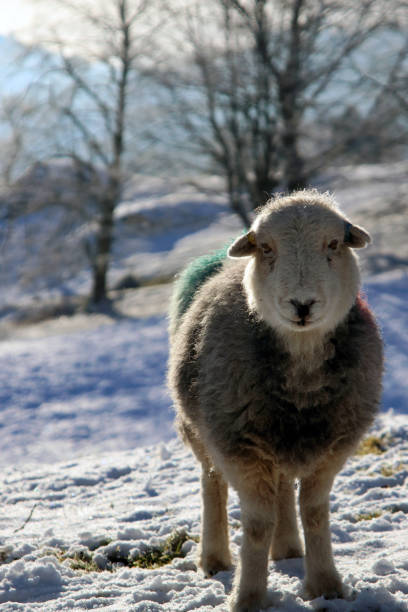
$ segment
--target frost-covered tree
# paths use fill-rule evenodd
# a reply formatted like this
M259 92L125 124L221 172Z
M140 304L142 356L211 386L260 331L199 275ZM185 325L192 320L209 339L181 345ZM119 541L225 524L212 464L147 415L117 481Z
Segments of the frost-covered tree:
M289 190L304 187L315 173L336 158L344 149L340 133L332 142L329 128L354 104L364 116L370 106L363 98L376 95L368 88L369 76L355 70L360 58L370 56L373 62L384 55L384 31L392 32L397 38L402 30L401 3L396 0L385 3L380 0L241 0L210 0L206 3L189 2L173 13L173 18L179 25L177 32L177 49L182 47L187 59L184 63L171 62L162 75L179 122L187 135L187 145L209 160L209 169L224 176L232 208L240 215L244 223L248 222L248 209L262 204L274 188Z
M78 0L48 0L46 4L49 15L56 14L56 22L45 32L40 30L32 51L38 53L38 44L46 46L47 52L43 54L46 69L43 86L47 88L47 104L55 120L54 149L57 154L72 158L77 167L87 168L87 173L92 175L92 200L96 207L93 223L94 231L86 240L86 252L91 263L93 280L91 299L96 304L106 298L108 273L114 233L114 211L121 197L129 166L137 167L137 141L146 118L143 114L143 74L152 61L152 33L157 23L152 10L154 3L144 0L103 0L91 3ZM84 193L84 205L88 197Z

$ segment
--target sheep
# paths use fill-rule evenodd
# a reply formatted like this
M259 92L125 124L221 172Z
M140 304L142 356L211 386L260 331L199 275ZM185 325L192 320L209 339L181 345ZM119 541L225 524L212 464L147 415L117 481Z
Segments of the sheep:
M240 500L243 535L239 561L230 598L230 610L236 612L259 610L267 605L267 570L269 554L274 560L303 556L295 504L295 480L299 481L299 503L305 543L305 576L302 595L307 599L344 597L344 586L334 564L329 529L329 495L334 478L373 421L380 401L383 360L382 340L376 321L361 295L358 261L354 251L370 243L370 234L344 217L332 196L309 189L271 199L258 213L249 231L234 240L223 263L211 258L190 296L184 300L189 277L188 270L175 289L170 326L169 384L177 412L177 423L182 436L202 465L202 528L199 563L206 576L231 568L226 504L229 484L237 491Z

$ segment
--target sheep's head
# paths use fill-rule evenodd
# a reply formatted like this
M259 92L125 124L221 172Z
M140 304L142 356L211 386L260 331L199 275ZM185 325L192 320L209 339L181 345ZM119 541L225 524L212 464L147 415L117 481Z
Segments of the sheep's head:
M319 330L324 333L335 327L346 315L353 304L359 289L360 280L357 260L352 249L364 247L370 240L369 234L361 228L352 224L343 216L330 196L313 191L302 191L289 196L271 200L261 211L248 233L236 240L231 246L228 253L230 257L251 257L246 269L244 283L250 306L264 320L283 333Z

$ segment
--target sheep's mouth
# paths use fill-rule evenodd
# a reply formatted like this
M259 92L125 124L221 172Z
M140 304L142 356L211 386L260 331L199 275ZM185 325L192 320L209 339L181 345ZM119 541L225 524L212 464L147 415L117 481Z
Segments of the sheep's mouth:
M311 319L310 317L298 319L299 318L294 319L286 317L284 317L285 322L293 329L301 331L312 328L316 327L320 323L320 318L315 318Z
M309 319L300 319L293 321L293 322L297 328L304 328L312 326L314 322Z
M301 327L308 327L312 326L320 321L320 317L317 317L319 318L307 316L309 317L304 317L293 320L296 326Z

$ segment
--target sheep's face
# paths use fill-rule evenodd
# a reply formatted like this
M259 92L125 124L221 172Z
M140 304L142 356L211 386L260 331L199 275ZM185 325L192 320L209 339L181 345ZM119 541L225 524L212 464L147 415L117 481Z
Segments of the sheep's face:
M327 196L308 191L272 201L262 211L247 234L236 240L228 252L231 257L252 256L246 268L244 283L250 307L277 330L285 333L289 331L302 333L313 330L319 330L324 333L335 327L346 315L353 304L359 289L360 282L357 261L352 249L365 246L371 238L363 229L353 225L344 218Z

